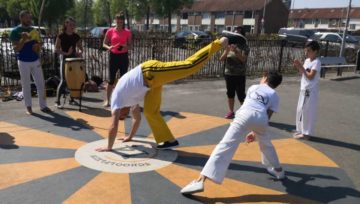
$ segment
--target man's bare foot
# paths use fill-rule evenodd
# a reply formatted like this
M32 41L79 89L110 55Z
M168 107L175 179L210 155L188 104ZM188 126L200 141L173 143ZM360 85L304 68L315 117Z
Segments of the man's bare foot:
M220 38L220 42L222 46L223 48L224 46L224 48L228 46L228 39L226 37L222 37Z
M307 140L311 137L310 136L303 134L299 133L301 134L295 134L294 133L293 138L298 139L302 139Z
M25 108L27 109L26 114L28 115L32 115L33 113L32 108L30 107Z
M118 138L118 140L122 140L123 142L127 142L132 141L132 137L128 136L126 136L124 137Z
M95 149L95 151L102 152L108 152L113 150L106 147L101 147L103 148L99 148Z
M110 107L110 103L107 101L105 101L103 105L105 107Z

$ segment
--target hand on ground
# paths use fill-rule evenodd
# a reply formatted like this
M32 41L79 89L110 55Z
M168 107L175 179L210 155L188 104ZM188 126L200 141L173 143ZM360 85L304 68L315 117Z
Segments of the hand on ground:
M122 140L123 142L127 142L132 141L132 137L128 136L123 136L125 137L118 138L118 140Z
M106 147L102 147L100 148L95 149L95 151L100 152L108 152L113 150Z

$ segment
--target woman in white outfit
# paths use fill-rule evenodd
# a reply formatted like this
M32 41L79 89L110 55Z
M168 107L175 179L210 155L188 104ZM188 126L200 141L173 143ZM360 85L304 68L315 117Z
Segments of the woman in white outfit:
M318 57L318 53L320 49L318 42L314 41L309 41L305 46L305 54L307 58L303 64L298 60L294 60L294 65L299 71L302 75L301 82L300 91L297 109L296 120L296 131L293 137L297 139L308 139L310 135L314 135L315 124L316 122L318 99L318 83L320 79L321 63Z
M278 157L268 132L268 123L272 113L278 111L279 97L274 89L282 83L282 75L277 72L269 72L264 75L260 83L261 84L251 86L248 90L244 103L237 112L234 119L223 138L213 151L209 159L200 174L199 178L193 181L182 189L180 193L187 194L191 194L197 192L202 192L204 189L204 184L205 180L209 179L216 183L221 184L224 179L228 168L233 156L237 149L239 144L243 141L250 142L254 141L255 135L258 140L262 157L262 163L266 166L269 173L279 179L283 179L285 175L279 162Z

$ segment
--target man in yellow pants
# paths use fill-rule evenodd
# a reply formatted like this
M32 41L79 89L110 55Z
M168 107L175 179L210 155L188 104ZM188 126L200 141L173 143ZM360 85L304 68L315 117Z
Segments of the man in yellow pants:
M107 147L97 149L97 151L111 151L117 132L119 120L124 120L127 116L131 106L136 105L144 99L144 114L152 130L155 139L158 144L156 149L166 149L179 145L178 141L175 139L160 113L162 86L168 83L188 76L200 70L209 59L214 54L222 48L228 46L228 44L242 44L246 43L246 39L242 35L230 32L223 32L224 37L216 40L200 50L190 57L183 61L163 62L155 60L147 61L139 65L121 77L112 94L111 100L112 122L108 135L109 139Z

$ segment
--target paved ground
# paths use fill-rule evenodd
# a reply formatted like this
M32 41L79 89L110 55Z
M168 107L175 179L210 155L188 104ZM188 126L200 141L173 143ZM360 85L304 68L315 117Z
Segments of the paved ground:
M21 102L12 101L0 104L0 176L0 203L106 203L240 203L255 202L296 203L360 203L360 123L357 118L360 114L360 75L349 74L349 76L336 79L322 79L320 86L320 101L316 135L310 141L299 141L292 139L290 132L294 127L294 118L297 101L299 84L298 78L288 77L278 89L281 98L280 113L273 116L271 124L274 142L288 177L285 181L274 181L266 172L260 162L260 157L256 143L240 146L230 167L224 184L219 186L212 183L207 183L205 192L187 198L178 193L181 187L196 177L214 147L221 138L228 126L229 121L222 118L226 111L225 89L223 80L182 82L164 87L162 112L171 129L181 143L181 148L166 153L153 151L152 134L144 118L137 136L138 142L124 144L119 142L116 153L100 155L84 149L92 145L105 144L106 130L108 126L110 113L101 107L101 93L86 94L84 112L80 113L73 107L69 106L64 110L56 110L51 114L40 113L36 107L34 116L26 116ZM120 128L120 135L129 130L130 120L126 120L126 126ZM115 166L126 173L112 173L109 165ZM87 166L86 160L92 160L95 167ZM258 79L248 80L248 85L257 83ZM136 167L141 167L138 173L134 173ZM49 104L53 104L53 98L49 98ZM167 163L159 165L159 161Z

